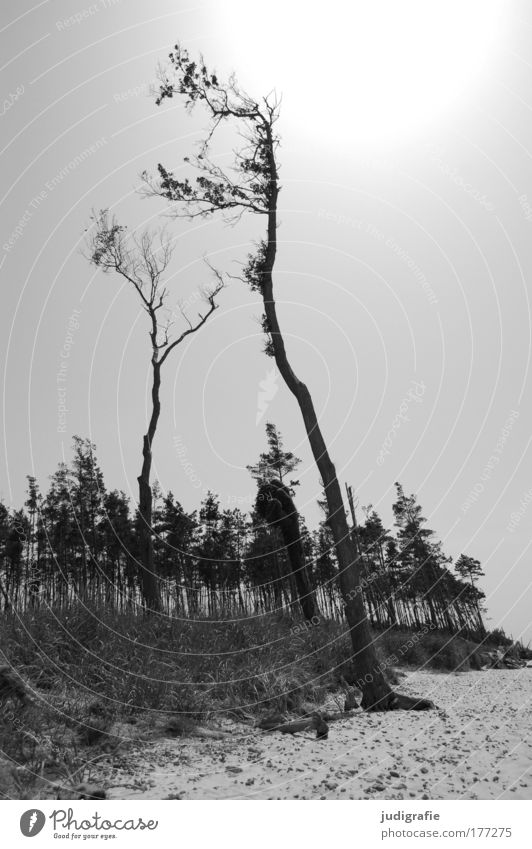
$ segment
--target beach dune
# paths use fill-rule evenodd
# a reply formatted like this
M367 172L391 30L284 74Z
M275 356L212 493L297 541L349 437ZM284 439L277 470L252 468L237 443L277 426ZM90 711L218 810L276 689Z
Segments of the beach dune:
M165 739L135 746L101 777L109 787L108 798L262 799L532 799L532 668L517 670L493 670L452 674L418 671L409 673L398 690L432 699L438 707L436 711L368 714L359 710L332 724L328 741L317 740L311 731L292 736L265 732L235 724L231 737L219 741L190 738Z

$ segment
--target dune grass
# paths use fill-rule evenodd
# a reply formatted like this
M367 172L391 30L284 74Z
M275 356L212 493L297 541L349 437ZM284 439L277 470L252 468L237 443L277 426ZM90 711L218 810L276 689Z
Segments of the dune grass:
M328 694L355 680L350 642L343 623L324 620L310 628L286 615L272 614L249 618L181 620L132 612L122 614L79 604L67 609L41 609L23 614L5 614L0 622L0 661L16 671L32 695L29 705L23 708L7 696L0 706L0 792L15 798L31 798L40 775L53 773L70 782L86 763L94 746L101 746L113 724L155 714L204 721L219 721L226 716L251 721L268 709L298 713L309 704L322 704ZM479 668L479 645L460 636L431 631L388 630L375 634L378 658L392 684L396 682L394 668L405 665L451 671Z

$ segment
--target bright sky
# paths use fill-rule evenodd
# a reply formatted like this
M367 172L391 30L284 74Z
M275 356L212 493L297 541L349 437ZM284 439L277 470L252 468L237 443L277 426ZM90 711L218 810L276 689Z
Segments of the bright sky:
M232 69L258 97L274 87L283 96L279 257L276 284L280 315L296 370L312 389L340 479L354 485L361 505L372 503L390 524L394 480L417 493L429 523L455 558L463 551L483 561L491 623L530 640L532 511L529 280L532 270L531 100L532 70L529 64L532 12L524 0L432 3L281 3L261 5L168 0L79 3L46 1L3 4L2 209L2 346L5 437L0 489L6 504L21 505L27 473L35 473L44 488L59 459L68 457L73 433L94 439L108 485L135 494L145 416L149 352L145 321L133 293L110 276L95 274L79 252L91 208L112 207L123 224L154 226L165 206L135 195L140 170L181 166L205 121L189 117L175 98L157 110L147 89L177 39L219 70ZM264 422L272 419L302 461L297 501L310 526L318 520L318 479L295 403L263 354L257 297L232 281L213 320L172 358L163 377L163 413L155 447L155 475L191 510L209 487L219 493L223 504L248 508L255 495L246 467L265 447ZM202 257L235 274L264 222L255 216L232 228L213 222L168 222L177 244L169 281L174 299L188 301L191 318L198 307L193 293L209 279ZM59 422L58 388L64 389L67 412ZM267 410L256 424L264 394Z

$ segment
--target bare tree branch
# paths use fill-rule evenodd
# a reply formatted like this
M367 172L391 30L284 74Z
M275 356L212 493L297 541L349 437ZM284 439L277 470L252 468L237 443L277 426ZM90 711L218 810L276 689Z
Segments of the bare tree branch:
M196 324L192 325L188 319L189 328L185 331L173 342L169 345L160 360L161 367L172 350L184 340L187 336L197 332L205 323L210 316L218 307L215 299L224 287L225 284L222 275L216 269L209 265L209 266L217 278L218 282L211 290L206 292L206 299L208 306L208 310L202 315L200 312L199 318Z
M110 216L108 210L93 213L93 229L87 240L86 255L93 264L107 273L114 271L125 279L134 287L150 320L150 335L153 361L162 365L172 350L190 334L198 330L217 307L215 299L224 286L223 277L210 265L218 283L211 290L207 290L205 299L210 309L205 315L200 315L195 325L182 313L189 328L174 340L170 339L170 318L163 322L158 317L159 310L165 310L169 291L161 280L171 261L173 249L165 230L152 231L146 230L139 235L135 233L128 235L126 228L118 223L115 216Z

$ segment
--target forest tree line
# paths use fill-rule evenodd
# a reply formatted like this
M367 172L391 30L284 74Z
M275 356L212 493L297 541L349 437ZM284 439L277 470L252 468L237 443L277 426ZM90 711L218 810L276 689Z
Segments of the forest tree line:
M0 502L0 604L3 611L27 611L40 606L66 607L77 599L121 610L143 607L142 588L139 581L139 513L124 491L107 490L92 442L75 436L71 463L61 462L50 480L47 492L42 494L35 478L28 475L27 496L22 508L12 511ZM248 513L223 506L215 492L208 492L197 509L187 513L172 492L163 492L157 484L153 488L153 536L154 562L164 611L173 615L224 617L299 610L296 582L279 531L265 524L255 508ZM396 484L393 529L386 528L373 506L363 508L361 519L352 526L362 574L361 589L369 619L374 627L420 628L426 625L454 633L483 636L485 631L482 619L484 594L476 583L482 574L480 562L462 553L454 564L426 523L415 497ZM312 531L298 516L308 576L322 616L341 619L344 610L337 583L338 565L325 500L319 502L324 517ZM268 449L249 470L256 483L276 479L295 493L299 482L290 477L301 461L285 449L278 429L269 422L266 427Z

